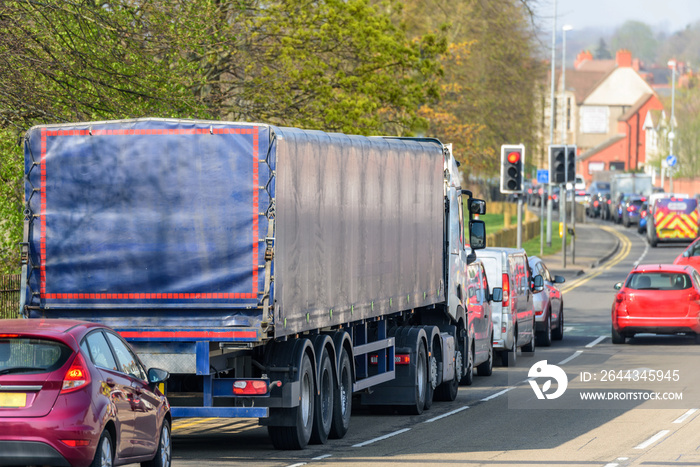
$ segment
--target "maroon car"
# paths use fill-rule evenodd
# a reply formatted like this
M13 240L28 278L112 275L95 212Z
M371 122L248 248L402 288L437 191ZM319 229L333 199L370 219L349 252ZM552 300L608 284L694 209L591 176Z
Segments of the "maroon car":
M0 465L107 466L139 462L143 465L168 467L171 461L170 408L166 398L156 386L167 379L168 372L157 369L145 370L143 365L128 344L112 329L98 324L71 320L41 320L17 319L0 321Z

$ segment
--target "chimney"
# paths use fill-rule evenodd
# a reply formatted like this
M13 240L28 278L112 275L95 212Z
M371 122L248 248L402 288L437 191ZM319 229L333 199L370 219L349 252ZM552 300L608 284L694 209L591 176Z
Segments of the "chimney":
M586 51L582 51L578 54L574 63L574 68L578 70L582 63L586 61L593 60L593 56L591 52L587 50Z
M632 55L630 51L625 49L617 50L616 57L616 65L619 67L632 67Z

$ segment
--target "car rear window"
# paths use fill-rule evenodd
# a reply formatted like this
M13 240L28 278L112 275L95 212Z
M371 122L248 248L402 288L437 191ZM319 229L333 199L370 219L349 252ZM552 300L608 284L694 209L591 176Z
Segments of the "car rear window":
M634 200L630 203L638 207L640 207L642 205L643 201L639 200Z
M56 341L45 339L30 338L19 336L0 336L0 375L7 374L25 374L48 373L60 368L67 360L72 353L71 349L66 345Z
M648 273L635 273L631 274L625 287L636 290L681 290L690 288L692 285L691 279L687 274L683 273L653 272Z

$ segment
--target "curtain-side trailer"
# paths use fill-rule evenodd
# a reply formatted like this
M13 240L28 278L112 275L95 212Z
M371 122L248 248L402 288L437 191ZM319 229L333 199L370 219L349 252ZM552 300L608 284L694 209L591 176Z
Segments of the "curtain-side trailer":
M174 417L259 417L277 448L303 448L306 444L344 435L349 426L353 395L360 395L362 404L401 406L419 414L436 399L454 400L460 380L471 371L473 337L468 328L466 297L466 265L474 259L474 248L484 247L484 222L472 220L472 213L485 213L485 204L460 187L457 165L449 147L433 139L365 137L256 124L189 120L139 119L32 127L25 137L25 236L22 246L22 314L29 318L71 318L102 322L115 328L135 347L145 364L170 371L167 389ZM468 223L463 216L463 196L468 207Z

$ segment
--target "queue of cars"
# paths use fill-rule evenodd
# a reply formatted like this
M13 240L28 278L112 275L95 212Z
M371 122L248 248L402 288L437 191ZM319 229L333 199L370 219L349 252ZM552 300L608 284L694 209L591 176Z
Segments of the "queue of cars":
M33 320L3 320L0 335L0 438L0 465L109 466L136 463L144 467L170 467L172 457L171 429L172 421L168 400L158 386L169 378L168 372L153 368L147 370L129 344L114 329L92 322L57 319ZM486 248L478 251L476 260L467 267L467 292L468 324L473 336L473 349L466 364L471 368L460 382L464 385L472 384L474 371L480 376L490 376L496 359L505 367L515 366L519 348L524 356L533 357L537 345L550 346L553 340L562 340L564 332L563 297L557 286L565 281L562 276L553 276L540 258L527 256L525 250L513 248ZM437 387L434 398L445 399Z

